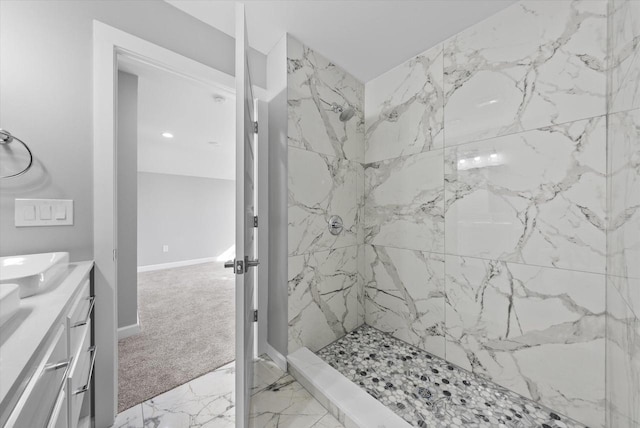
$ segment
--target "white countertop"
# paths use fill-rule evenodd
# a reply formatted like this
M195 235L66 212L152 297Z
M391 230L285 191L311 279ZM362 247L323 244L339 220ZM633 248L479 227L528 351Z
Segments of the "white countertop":
M93 266L93 261L69 263L67 272L64 277L58 284L41 294L21 299L19 311L0 329L0 414L4 413L9 402L24 389L29 377L36 368L35 360L38 358L47 337L71 303L71 298L88 277Z

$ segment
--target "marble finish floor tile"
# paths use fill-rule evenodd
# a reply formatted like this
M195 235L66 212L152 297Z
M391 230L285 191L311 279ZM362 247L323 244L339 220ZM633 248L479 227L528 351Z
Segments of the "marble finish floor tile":
M319 351L318 355L338 371L390 408L408 422L417 427L509 427L576 428L584 426L497 385L478 377L439 358L366 325Z
M252 397L249 424L250 428L301 428L305 427L322 428L338 428L343 427L325 408L290 375L284 374L283 376Z
M180 428L184 427L221 428L231 428L235 426L235 411L234 406L235 384L235 366L233 362L216 370L142 403L142 407L144 419L144 428Z
M113 428L235 428L235 363L232 362L216 370L118 414ZM254 365L254 383L250 413L250 428L344 428L339 422L291 376L281 370L269 358L260 358Z
M142 404L139 404L118 414L114 423L113 428L139 428L143 427L143 421Z

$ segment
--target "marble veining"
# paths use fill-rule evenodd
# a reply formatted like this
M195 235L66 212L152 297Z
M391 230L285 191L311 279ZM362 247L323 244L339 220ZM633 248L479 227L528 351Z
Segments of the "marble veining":
M118 414L114 423L113 428L141 428L144 426L143 421L142 404L139 404Z
M445 261L447 305L446 310L446 356L447 360L535 401L564 413L592 427L604 427L604 394L605 282L604 275L455 256L447 256Z
M609 283L607 289L607 342L606 346L607 358L607 426L619 428L632 428L640 426L640 320L627 303L624 297L620 294L616 285ZM620 278L610 277L608 282L620 280ZM640 288L640 280L635 280L635 286Z
M296 148L289 148L288 197L288 243L290 256L354 245L358 243L358 234L362 235L361 220L363 201L362 196L363 169L360 163ZM335 214L341 216L344 226L343 232L337 236L330 234L327 224L330 216Z
M445 246L448 253L601 273L605 271L606 227L606 121L604 117L590 119L486 140L445 149Z
M365 325L318 352L319 356L334 368L392 410L413 426L424 428L499 427L583 428L584 426L552 410L474 375L435 356L392 337L369 326Z
M616 112L640 108L640 2L633 0L609 0L610 57L610 78L609 85L610 93L608 98L609 106L609 112Z
M284 373L280 378L252 397L249 425L252 428L306 427L311 428L340 428L344 426L339 422L291 376Z
M364 172L365 212L364 241L369 244L436 252L444 252L444 194L443 171L443 150L433 151L366 164Z
M316 52L301 43L289 35L287 40L288 80L288 142L290 146L360 162L364 162L364 116L363 109L364 85L349 74ZM344 108L350 107L354 109L356 115L347 122L341 122L338 114L332 111L330 106L334 103Z
M416 56L366 84L365 111L366 132L365 137L365 159L367 163L442 148L444 141L443 110L444 106L442 45L438 45Z
M319 349L364 322L361 256L358 251L364 241L364 168L364 85L332 62L288 35L287 43L288 157L288 290L288 344L290 353L302 346ZM337 237L329 232L328 221L333 214L342 217L344 229ZM339 120L338 108L354 110L354 116L345 122Z
M289 338L288 351L292 352L304 345L314 351L323 347L357 327L358 323L359 302L358 293L360 289L358 285L358 245L302 255L289 258L288 300Z
M177 427L233 427L235 423L234 390L235 392L235 365L231 363L217 370L142 403L142 411L144 418L144 428Z
M444 42L444 73L446 146L503 135L605 114L606 104L606 1L547 1L523 0Z
M365 267L364 276L365 298L365 320L367 324L440 357L444 358L445 348L444 328L445 312L444 256L434 253L377 246L365 245Z
M609 115L609 127L608 131L609 139L608 149L609 175L608 191L610 219L609 223L608 240L608 274L623 277L640 278L640 266L638 262L640 258L640 109ZM640 308L640 300L636 306Z
M233 362L229 364L118 414L113 428L235 428L235 366ZM288 374L279 369L268 357L261 357L254 364L254 383L251 393L251 404L249 418L249 428L260 428L294 427L299 428L344 428L339 422L297 382Z

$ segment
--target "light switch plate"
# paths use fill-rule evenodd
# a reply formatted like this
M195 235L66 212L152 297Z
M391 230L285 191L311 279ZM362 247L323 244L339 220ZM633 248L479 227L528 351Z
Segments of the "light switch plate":
M54 226L73 225L73 200L51 199L15 199L15 227L46 226Z

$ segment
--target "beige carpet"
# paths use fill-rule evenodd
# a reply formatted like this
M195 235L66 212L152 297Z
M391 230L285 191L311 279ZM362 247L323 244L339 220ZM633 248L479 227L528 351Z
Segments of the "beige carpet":
M222 263L207 263L197 265L138 274L138 302L141 330L140 334L119 341L119 379L118 412L122 411L215 369L235 359L235 284L232 270L222 268Z

